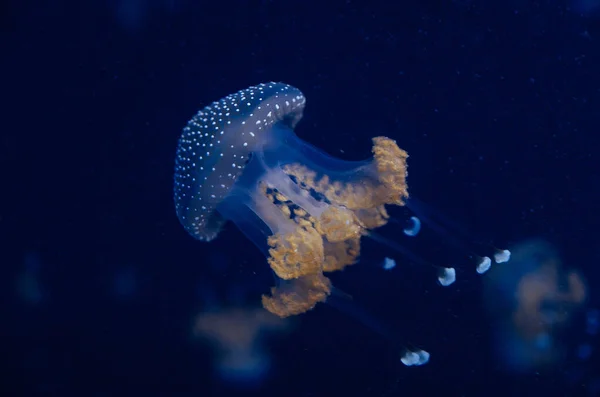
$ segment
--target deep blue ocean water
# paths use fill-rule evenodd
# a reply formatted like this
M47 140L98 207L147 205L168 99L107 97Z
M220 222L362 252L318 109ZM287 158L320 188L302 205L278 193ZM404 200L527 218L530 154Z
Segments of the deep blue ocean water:
M597 322L599 271L600 138L600 4L591 0L498 1L265 1L120 0L79 2L55 1L2 2L0 20L2 122L0 161L3 178L0 212L2 303L0 327L3 336L1 396L303 396L600 396L600 361ZM274 282L264 256L232 223L211 243L196 242L179 224L172 201L176 143L186 122L205 105L246 87L268 81L281 81L299 88L308 99L303 118L295 130L299 137L336 157L352 161L368 158L372 136L388 135L409 153L409 191L462 231L467 245L480 241L511 249L535 238L548 242L543 255L525 256L497 285L472 271L467 252L452 244L453 239L423 230L423 238L407 239L400 226L388 225L379 233L435 264L457 266L457 283L446 289L437 285L431 270L412 265L390 247L365 238L360 263L332 277L345 309L326 304L282 324L253 326L260 310L260 297ZM543 313L531 321L543 329L528 339L512 319L520 278L545 264L558 267L559 277L537 308ZM235 310L245 314L219 332L235 335L221 345L194 332L195 317L208 312L227 314ZM422 367L406 367L399 360L405 347L427 349L432 359ZM585 291L580 301L557 297L570 293L569 274L578 274ZM505 356L519 356L525 345L537 352L557 352L542 365L526 354L515 362ZM250 339L254 346L232 358L226 352ZM381 268L385 257L395 258L397 266L389 272ZM390 210L399 220L407 215L401 210Z

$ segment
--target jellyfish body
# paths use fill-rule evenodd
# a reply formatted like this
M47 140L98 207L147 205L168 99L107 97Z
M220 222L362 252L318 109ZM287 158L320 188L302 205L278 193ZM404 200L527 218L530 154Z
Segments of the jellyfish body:
M373 156L371 160L353 162L336 159L299 139L292 131L304 112L305 98L299 90L281 83L268 83L246 89L212 104L200 112L189 122L180 139L177 154L175 180L175 201L177 214L182 224L191 235L200 240L209 241L215 238L228 219L237 225L246 236L267 254L270 267L282 282L272 289L270 296L263 296L263 306L281 317L302 313L314 307L317 302L324 301L331 292L331 283L322 273L341 269L358 261L361 237L369 230L385 225L388 217L385 204L402 205L407 196L406 175L406 153L391 139L380 137L373 139Z

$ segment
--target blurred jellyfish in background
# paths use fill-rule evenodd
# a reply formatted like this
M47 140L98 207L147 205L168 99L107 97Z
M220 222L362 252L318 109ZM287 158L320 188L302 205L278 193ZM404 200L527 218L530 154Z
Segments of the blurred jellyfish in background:
M183 0L112 0L112 7L114 16L120 26L131 33L136 33L143 29L151 18L152 13L156 13L164 17L164 14L171 14L176 12L181 9Z
M585 16L598 16L600 12L600 0L571 0L570 3L572 9L576 12L581 14Z
M208 346L212 351L212 366L216 379L230 387L241 389L258 387L268 378L272 368L272 362L269 345L277 335L284 335L293 328L293 321L289 319L282 319L265 310L260 304L257 291L262 290L266 281L259 277L249 280L245 274L228 276L226 285L219 285L219 274L230 273L230 257L222 252L215 252L207 257L207 271L203 274L212 278L201 283L199 290L202 309L192 317L192 334L195 339Z
M512 248L512 258L509 264L493 267L484 280L484 301L493 326L495 350L499 361L508 372L525 373L553 369L567 356L570 345L566 339L564 333L573 317L582 309L587 295L587 289L583 277L578 271L564 266L554 246L543 240L537 239L523 242ZM589 324L594 324L593 311L591 316Z
M214 351L213 366L217 378L223 381L230 382L232 386L241 387L249 387L258 386L267 376L271 368L270 354L264 345L264 339L270 333L286 331L290 325L289 320L282 319L270 313L260 306L249 307L233 307L202 312L195 318L193 329L194 335L206 341Z
M137 269L131 265L127 265L118 268L114 275L110 289L110 294L115 298L122 301L129 301L133 299L138 292L139 284Z
M26 304L34 306L40 304L45 298L46 293L44 291L41 284L41 270L42 264L38 253L30 252L25 255L22 268L16 277L15 284L15 291L18 298Z

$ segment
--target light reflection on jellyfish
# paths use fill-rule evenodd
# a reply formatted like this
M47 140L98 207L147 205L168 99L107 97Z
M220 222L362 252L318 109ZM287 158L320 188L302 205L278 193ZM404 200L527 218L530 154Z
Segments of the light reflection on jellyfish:
M572 317L582 306L586 298L586 288L583 278L577 271L564 267L555 248L545 240L531 240L520 243L513 248L510 266L495 266L488 274L484 281L485 303L493 325L497 355L508 371L522 372L537 371L554 367L564 359L568 345L561 335Z
M270 312L282 318L307 312L320 302L332 302L337 294L325 273L341 270L359 261L361 238L367 236L398 251L410 262L430 265L419 255L373 231L391 221L386 205L404 206L408 199L406 179L408 154L397 146L396 142L386 137L373 137L372 158L364 161L346 161L334 158L298 138L293 130L302 117L306 100L298 89L282 83L267 83L248 88L226 97L204 108L189 121L180 138L176 158L174 196L177 216L188 233L200 241L213 241L227 221L232 221L264 254L278 281L269 293L262 296L262 305ZM407 205L415 214L403 232L414 238L421 229L420 219L437 231L448 234L444 238L462 249L465 244L448 232L441 220L412 198ZM428 361L428 352L417 349L405 353L401 361L407 365L420 365ZM441 286L453 284L456 275L455 268L431 265L437 272ZM483 274L490 266L491 258L468 251L477 262L477 271ZM392 334L364 313L355 316L389 338ZM507 252L488 247L497 262L507 261ZM352 314L353 310L346 302L342 302L343 310Z

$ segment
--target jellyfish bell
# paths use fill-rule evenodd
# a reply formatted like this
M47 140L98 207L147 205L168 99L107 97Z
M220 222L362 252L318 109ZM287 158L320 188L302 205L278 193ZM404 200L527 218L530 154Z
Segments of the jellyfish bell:
M184 128L177 147L174 187L174 198L177 216L187 232L200 241L212 241L217 236L226 222L231 221L266 254L268 263L277 280L269 295L262 296L263 307L280 317L300 314L331 298L334 289L324 273L337 271L356 263L360 257L361 238L367 236L407 255L417 262L424 262L395 242L373 232L389 222L386 205L403 206L408 197L406 179L408 154L391 139L384 137L373 138L372 158L361 161L347 161L334 158L297 137L293 131L302 116L306 102L304 95L296 88L282 83L265 83L242 90L209 105L195 115ZM418 349L403 357L406 365L418 365L426 362L429 356ZM454 268L440 268L440 284L449 285L455 280ZM419 234L420 221L414 218L408 233ZM375 322L369 319L365 323L372 326Z
M287 85L263 84L228 96L198 112L188 123L180 137L176 158L175 185L175 202L177 214L184 228L195 238L205 241L211 241L217 236L226 220L217 210L217 206L228 196L233 196L240 191L232 191L236 181L243 173L252 154L277 141L272 126L279 122L293 128L301 116L305 99L298 91Z

